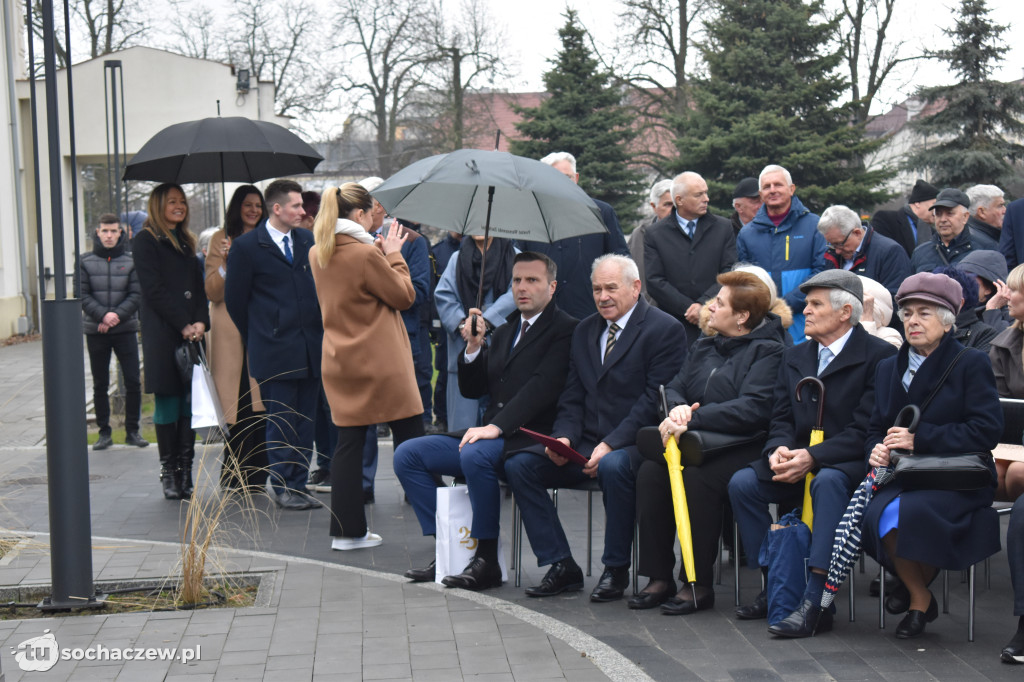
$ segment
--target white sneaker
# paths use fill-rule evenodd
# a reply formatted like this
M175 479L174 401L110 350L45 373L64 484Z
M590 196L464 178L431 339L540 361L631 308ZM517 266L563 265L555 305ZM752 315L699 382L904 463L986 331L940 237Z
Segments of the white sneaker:
M368 531L366 535L359 538L337 537L332 538L331 550L336 550L343 551L375 547L382 544L382 537L372 532Z

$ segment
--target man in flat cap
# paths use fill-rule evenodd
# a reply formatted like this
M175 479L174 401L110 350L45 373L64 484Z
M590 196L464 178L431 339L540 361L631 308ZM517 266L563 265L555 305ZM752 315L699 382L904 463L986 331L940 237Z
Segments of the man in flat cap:
M938 194L938 188L919 178L908 196L908 202L902 209L877 211L870 222L876 232L897 242L903 247L909 257L917 246L928 242L932 236L934 217L930 209Z
M775 407L767 441L760 459L735 474L728 485L730 498L750 567L757 567L757 554L771 522L767 506L772 503L802 504L805 475L815 473L811 488L814 517L809 559L810 577L800 606L788 616L771 624L770 634L796 638L831 629L832 614L819 608L831 555L834 535L854 489L864 476L863 445L874 399L874 380L877 363L897 351L891 344L869 334L858 324L863 310L863 286L858 276L846 270L834 269L818 273L799 286L806 297L805 332L811 341L794 346L784 352L773 399ZM820 395L812 386L804 386L801 402L796 400L795 387L805 377L818 377L824 386L823 443L810 445L811 430L817 425ZM764 591L752 605L738 607L736 614L739 619L768 618L770 608Z
M758 179L753 177L747 177L740 181L734 188L732 204L735 211L730 217L734 231L737 235L742 227L753 220L763 203L760 194Z
M968 227L970 199L965 193L955 188L944 188L939 194L931 209L934 215L934 233L930 241L917 247L911 256L911 265L914 272L931 272L938 267L956 264L972 251L983 250L998 250L998 243L983 233Z

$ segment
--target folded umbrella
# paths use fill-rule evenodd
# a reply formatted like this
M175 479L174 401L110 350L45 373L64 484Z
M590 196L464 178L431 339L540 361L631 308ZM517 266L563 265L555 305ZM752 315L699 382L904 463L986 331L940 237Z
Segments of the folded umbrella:
M818 377L809 376L801 379L797 384L795 390L795 395L797 402L802 402L801 389L806 385L814 385L818 390L818 408L816 424L812 429L809 440L809 446L820 444L824 439L823 419L824 409L825 388L822 381ZM814 477L814 473L809 473L805 476L803 501L801 515L801 519L813 533L813 511L810 487Z
M675 436L669 436L665 446L664 455L668 469L675 519L684 569L687 581L691 586L695 604L696 600L695 582L696 578L691 525L682 472L684 468L681 462L681 454ZM663 384L659 389L663 415L667 418L669 411L667 395Z

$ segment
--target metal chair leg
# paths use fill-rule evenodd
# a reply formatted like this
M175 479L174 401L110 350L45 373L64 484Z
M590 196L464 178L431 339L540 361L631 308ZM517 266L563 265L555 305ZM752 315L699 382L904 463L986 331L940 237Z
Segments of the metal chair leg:
M739 535L738 524L734 520L733 529L734 567L734 581L735 603L736 607L740 607L740 583L741 555L739 541Z
M879 592L879 629L885 629L885 610L884 606L886 597L885 593L886 577L886 570L884 566L881 566L879 577L880 581Z
M949 614L949 572L944 570L943 573L943 603L942 614Z
M592 504L593 492L588 490L587 515L587 567L586 576L589 577L592 575L592 529L593 513Z
M722 585L722 566L723 560L722 558L724 546L723 535L720 530L720 534L718 539L717 556L714 566L714 581L716 585Z
M636 594L639 592L638 582L639 578L638 571L639 537L638 525L635 522L634 527L634 531L632 555L633 574L632 579L633 589L633 593Z
M518 588L521 584L522 543L522 538L523 526L520 511L517 504L513 503L513 555L515 558L515 564L514 568L515 574L514 584Z
M849 612L849 620L851 623L855 622L855 571L851 570L849 575L848 582Z
M975 565L971 565L968 571L969 610L968 623L968 642L974 642L975 610Z

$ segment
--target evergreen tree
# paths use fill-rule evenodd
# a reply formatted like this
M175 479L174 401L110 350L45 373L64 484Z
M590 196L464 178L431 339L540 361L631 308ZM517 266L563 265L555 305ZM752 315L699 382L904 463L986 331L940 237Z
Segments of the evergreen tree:
M509 146L512 153L537 159L556 151L569 152L576 157L581 186L587 193L612 205L624 225L636 217L640 187L640 175L630 164L627 146L634 136L629 115L621 105L622 93L611 85L611 74L600 70L598 62L587 46L587 31L580 25L576 11L566 10L566 24L558 31L563 47L551 62L553 66L543 77L548 96L537 108L514 108L524 119L515 125L525 139L513 140Z
M836 105L848 85L836 71L842 62L841 49L828 48L839 19L824 19L822 0L718 0L716 17L706 24L707 41L700 46L708 74L694 85L694 110L679 126L679 170L697 171L708 181L713 205L727 208L734 184L744 177L755 176L769 163L780 164L791 172L801 200L814 211L839 202L856 209L874 205L888 196L877 188L890 173L864 170L862 158L880 143L865 139L862 127L852 123L852 109Z
M910 170L930 170L932 182L940 186L964 186L976 184L1005 184L1013 176L1012 162L1024 158L1024 146L1006 138L1020 139L1024 134L1024 87L1019 83L1004 83L989 78L1008 48L1000 37L1007 27L994 24L988 18L989 10L984 0L962 0L954 29L943 29L953 45L948 49L934 52L933 56L947 60L960 81L952 85L921 88L918 96L929 104L945 100L945 108L911 123L914 131L930 140L939 139L940 143L915 153L906 161Z

